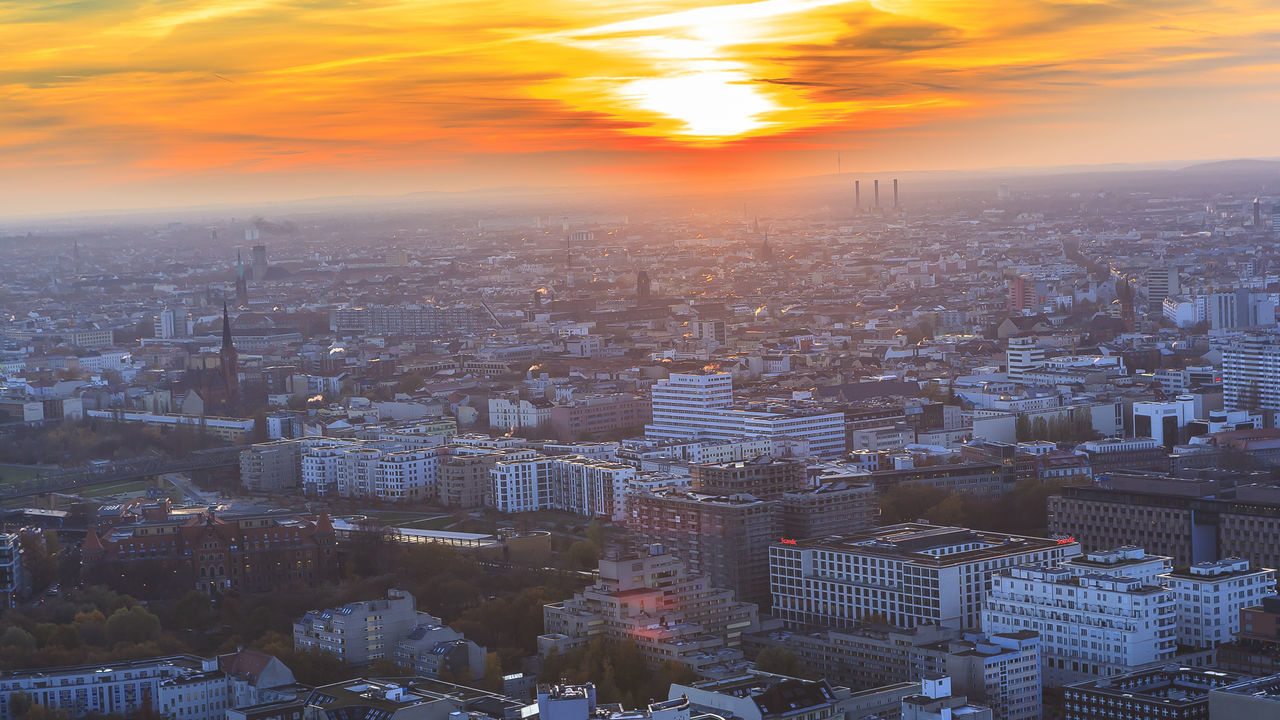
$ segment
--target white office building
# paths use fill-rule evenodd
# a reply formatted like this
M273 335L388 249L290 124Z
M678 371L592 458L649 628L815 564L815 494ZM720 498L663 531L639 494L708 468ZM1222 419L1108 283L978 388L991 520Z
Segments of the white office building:
M1012 382L1022 382L1025 375L1045 365L1046 361L1044 350L1036 346L1036 338L1033 336L1009 337L1006 353L1006 369L1007 378Z
M1157 443L1169 449L1180 443L1184 428L1196 418L1195 397L1188 395L1181 395L1170 401L1146 401L1133 403L1132 416L1135 437L1147 437L1155 439Z
M1080 545L1073 540L1057 540L911 523L874 528L854 535L808 540L785 540L770 546L770 578L774 614L792 628L820 625L848 629L861 620L875 618L895 626L944 625L969 628L978 626L983 601L995 573L1024 564L1057 563L1081 554Z
M1213 648L1221 643L1231 641L1240 629L1240 609L1260 605L1262 598L1274 594L1276 581L1275 570L1263 568L1251 569L1248 561L1240 558L1229 558L1224 560L1197 563L1185 570L1171 571L1159 576L1161 582L1174 594L1177 623L1177 642L1182 645L1200 648Z
M843 412L829 412L813 409L797 409L786 405L734 407L732 378L730 374L721 372L673 373L667 378L656 383L651 391L652 421L646 427L646 437L657 440L688 440L705 438L727 440L745 437L793 437L807 440L812 454L821 457L837 457L845 452L844 417Z
M1124 673L1138 666L1172 658L1176 651L1176 620L1172 592L1123 575L1093 574L1074 576L1069 570L1042 565L1019 565L994 576L982 610L982 629L989 634L1029 630L1040 634L1044 684L1050 687L1100 676L1107 677Z

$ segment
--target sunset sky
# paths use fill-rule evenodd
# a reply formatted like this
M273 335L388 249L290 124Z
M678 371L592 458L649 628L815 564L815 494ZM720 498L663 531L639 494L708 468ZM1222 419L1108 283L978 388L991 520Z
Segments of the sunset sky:
M717 3L566 0L294 0L10 1L0 6L0 212L15 213L512 186L703 183L832 173L839 153L844 171L916 170L1280 156L1280 1L1148 0L1085 2L898 0L769 0Z

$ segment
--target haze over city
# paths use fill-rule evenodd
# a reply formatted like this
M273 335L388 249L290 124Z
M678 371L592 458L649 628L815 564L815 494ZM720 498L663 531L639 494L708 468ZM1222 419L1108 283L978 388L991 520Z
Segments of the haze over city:
M1280 715L1280 139L1280 9L1274 2L822 0L583 2L332 0L73 0L0 6L0 720L1259 720Z

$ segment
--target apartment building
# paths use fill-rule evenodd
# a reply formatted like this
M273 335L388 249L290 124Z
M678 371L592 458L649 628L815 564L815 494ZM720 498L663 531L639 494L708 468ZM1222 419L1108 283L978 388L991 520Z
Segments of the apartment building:
M739 599L767 607L770 601L769 566L769 546L778 540L781 529L781 508L778 503L760 500L750 495L717 495L694 491L660 490L632 495L628 503L626 523L635 535L647 542L661 544L665 549L685 562L689 572L705 576L712 585L732 590Z
M1142 665L1172 658L1176 650L1176 617L1172 594L1163 587L1144 585L1141 581L1118 575L1096 574L1073 576L1068 570L1043 564L1016 566L995 575L982 609L982 629L989 633L1032 631L1040 635L1046 686L1056 686L1100 676L1107 677L1122 674Z
M24 592L25 580L22 568L22 554L20 544L20 537L18 533L5 532L0 534L0 609L15 607Z

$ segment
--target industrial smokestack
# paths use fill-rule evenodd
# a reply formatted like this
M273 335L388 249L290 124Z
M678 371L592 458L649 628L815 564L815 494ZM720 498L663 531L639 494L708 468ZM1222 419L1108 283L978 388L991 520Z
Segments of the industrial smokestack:
M879 195L879 182L876 178L873 182L874 205L874 209L879 210L880 206Z

